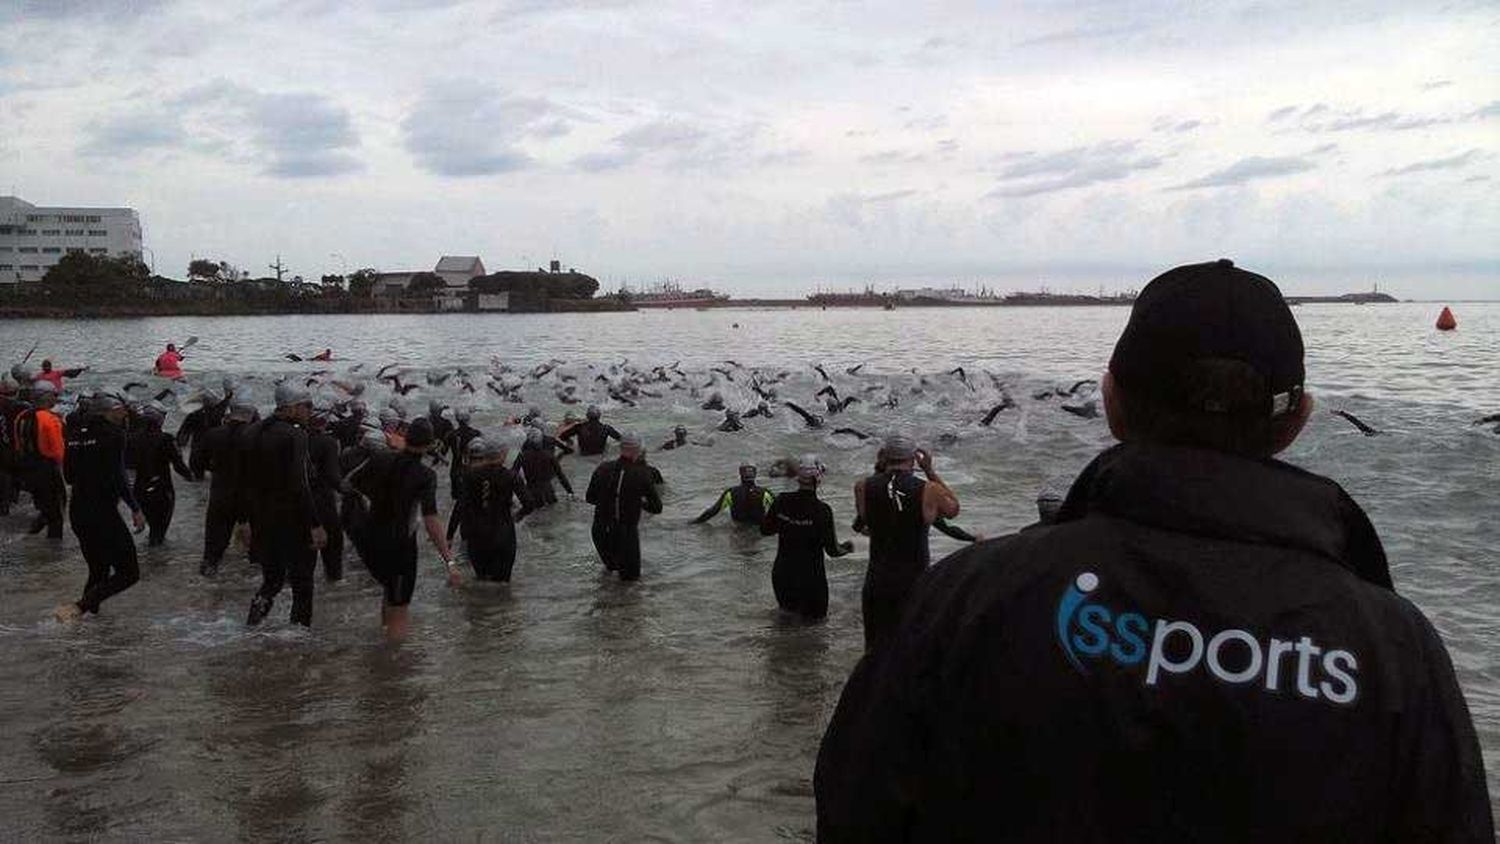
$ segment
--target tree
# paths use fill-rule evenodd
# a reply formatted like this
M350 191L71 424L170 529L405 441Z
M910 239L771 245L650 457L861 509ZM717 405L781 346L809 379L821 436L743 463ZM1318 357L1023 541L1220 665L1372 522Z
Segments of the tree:
M432 272L422 272L414 275L406 289L407 293L414 296L434 293L445 288L446 284L442 277Z
M77 302L104 302L138 297L151 273L139 257L132 255L113 257L76 252L64 255L43 277L44 286L52 295L66 297Z
M344 276L335 274L327 274L322 276L320 280L322 285L326 291L337 290L343 290L345 281Z
M208 259L192 259L188 268L189 279L216 280L220 278L221 264Z
M349 275L347 281L349 291L352 295L360 297L367 297L372 294L374 282L377 272L372 268L362 268Z

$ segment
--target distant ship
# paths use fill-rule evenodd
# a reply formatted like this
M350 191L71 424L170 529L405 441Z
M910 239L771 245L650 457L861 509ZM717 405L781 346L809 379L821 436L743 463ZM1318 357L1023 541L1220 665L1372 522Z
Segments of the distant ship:
M723 294L708 288L702 288L686 291L676 282L664 282L643 291L632 291L628 288L622 288L621 292L626 296L632 305L638 308L654 308L663 309L686 308L704 309L727 303L730 298L728 294Z

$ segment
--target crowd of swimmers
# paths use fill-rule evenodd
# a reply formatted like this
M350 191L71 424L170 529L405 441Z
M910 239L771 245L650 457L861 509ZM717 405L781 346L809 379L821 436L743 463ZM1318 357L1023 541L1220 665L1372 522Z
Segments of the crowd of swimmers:
M333 406L290 378L275 385L274 410L265 418L231 380L201 391L173 434L163 429L170 411L158 400L134 401L116 391L78 396L64 419L54 412L64 382L45 360L39 373L17 364L0 384L4 463L0 465L0 507L6 512L28 490L37 510L30 531L60 540L65 516L89 569L81 597L56 609L59 621L77 621L138 581L139 571L132 528L152 547L165 541L175 511L176 480L207 483L200 575L214 578L237 537L263 575L246 617L249 625L261 624L284 589L291 588L291 622L310 626L317 564L329 582L343 579L346 543L383 590L381 623L393 639L404 635L417 574L419 534L424 534L454 586L463 579L451 543L460 537L473 578L509 583L517 555L516 522L576 492L559 458L571 453L600 457L615 442L619 455L597 464L582 496L593 509L591 540L604 569L629 582L641 577L641 514L661 514L663 475L649 462L642 437L606 424L597 405L551 429L536 406L487 435L474 426L471 411L431 401L427 413L410 418L395 401L374 416L359 398ZM854 530L869 537L871 562L862 597L867 642L872 646L893 626L910 585L929 563L928 527L970 543L977 537L945 521L958 514L958 500L932 467L931 457L904 436L892 436L882 446L873 473L854 487ZM817 495L827 469L815 455L775 460L768 474L795 480L795 489L776 495L759 485L759 468L748 462L738 467L738 480L693 521L704 524L726 509L732 521L778 539L771 581L780 608L812 621L825 617L829 603L825 559L851 553L853 543L839 540L832 508ZM452 503L445 525L439 514L435 466L447 465ZM174 345L155 366L180 378L181 355ZM672 451L693 441L680 424L659 448ZM763 399L747 416L772 414ZM706 404L723 406L717 391Z

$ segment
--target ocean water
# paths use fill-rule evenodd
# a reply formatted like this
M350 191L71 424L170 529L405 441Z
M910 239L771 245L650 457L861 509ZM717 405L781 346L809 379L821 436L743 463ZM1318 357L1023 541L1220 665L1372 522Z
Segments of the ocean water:
M830 615L823 624L797 625L778 618L769 578L775 544L730 526L726 515L706 527L688 524L734 478L736 465L815 451L830 468L823 490L846 537L853 510L849 488L873 461L874 444L808 430L785 408L733 435L712 432L719 417L679 390L627 407L600 397L607 421L660 443L676 423L690 427L696 445L650 457L667 478L666 511L643 524L644 580L628 587L602 576L588 538L589 508L569 501L522 522L514 584L446 589L435 555L424 547L410 639L400 648L381 643L377 589L351 555L344 583L319 586L312 631L290 628L285 594L267 624L250 632L242 622L259 577L235 549L216 581L197 576L205 488L178 480L178 514L166 546L141 550L142 581L76 628L50 622L51 607L76 597L86 574L71 534L59 545L23 534L30 506L0 522L0 826L8 840L48 838L317 840L810 839L812 832L811 772L818 741L862 645L858 598L866 551L829 563ZM164 342L199 336L186 361L191 380L168 403L187 405L196 385L234 376L265 406L275 379L291 374L356 381L393 362L421 387L408 398L474 406L476 425L490 431L531 403L560 420L559 375L573 375L585 395L611 367L679 364L700 385L725 361L789 375L780 395L812 409L822 366L843 395L899 397L896 409L857 403L837 422L877 435L901 429L934 446L939 467L964 502L959 525L992 537L1032 522L1038 489L1063 485L1111 439L1102 419L1079 419L1033 393L1100 375L1128 310L1109 308L691 311L588 315L199 318L0 322L0 349L16 359L35 343L61 366L92 366L73 386L163 385L146 374ZM1500 304L1459 305L1459 331L1435 332L1436 305L1307 305L1294 309L1308 345L1308 379L1320 411L1285 459L1338 480L1367 510L1387 546L1398 588L1432 618L1451 651L1485 751L1493 801L1500 789L1500 538L1494 495L1500 484L1500 435L1471 422L1500 409ZM522 374L551 359L564 361L509 404L482 385L495 360ZM426 385L425 372L461 369L475 376L476 394ZM975 422L998 398L997 379L1020 403L986 429ZM714 384L732 407L754 404L742 376ZM1368 438L1328 411L1344 408L1386 433ZM573 483L584 485L595 460L563 458ZM288 363L327 347L337 355L332 365ZM936 556L959 546L935 534ZM447 509L446 473L439 470L439 503ZM964 366L973 389L947 371Z

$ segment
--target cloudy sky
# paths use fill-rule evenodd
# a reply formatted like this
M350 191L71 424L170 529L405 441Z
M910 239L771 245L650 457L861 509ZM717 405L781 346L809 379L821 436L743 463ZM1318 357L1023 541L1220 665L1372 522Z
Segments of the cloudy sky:
M480 254L491 269L536 266L555 256L611 285L673 278L739 293L787 293L860 284L991 283L1004 289L1132 287L1172 264L1223 256L1276 277L1290 293L1362 289L1376 279L1402 297L1500 296L1500 6L1492 2L1256 2L776 3L416 0L209 2L97 0L3 0L0 4L0 189L38 204L129 205L139 210L158 272L181 276L191 255L226 259L261 275L278 252L293 271L310 277L347 267L426 268L441 254Z

